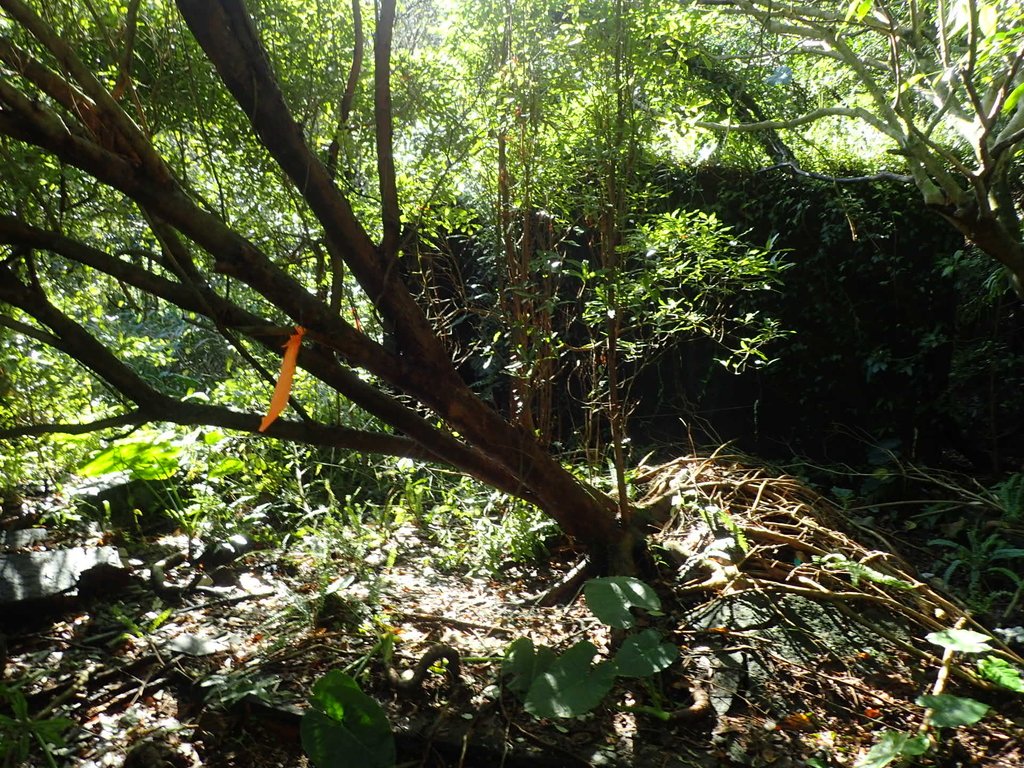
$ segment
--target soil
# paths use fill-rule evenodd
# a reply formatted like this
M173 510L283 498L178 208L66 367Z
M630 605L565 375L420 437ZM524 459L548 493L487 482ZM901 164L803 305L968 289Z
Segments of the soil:
M493 579L436 570L436 551L413 524L389 533L379 562L351 562L310 540L304 549L250 551L229 565L233 578L169 602L152 591L146 565L188 546L181 535L147 542L124 556L139 577L111 592L101 590L4 624L8 647L3 682L24 692L28 711L38 720L64 716L72 722L49 764L36 744L26 765L270 768L308 765L298 729L313 683L331 669L343 669L386 709L396 735L401 766L634 766L655 768L729 766L851 766L863 758L883 728L917 735L924 712L912 700L932 689L941 662L911 625L906 636L858 633L846 646L800 604L791 610L775 589L802 566L784 567L768 545L749 546L724 583L705 557L696 571L666 555L649 580L664 600L661 615L641 615L640 628L652 628L680 649L680 659L651 680L624 680L593 712L577 718L537 719L502 685L501 660L509 642L522 637L561 650L584 638L608 655L621 640L600 623L578 596L552 608L538 602L577 562L571 550L556 553L542 566L510 568ZM976 685L953 669L944 691L981 700L992 708L976 725L942 730L920 766L1024 766L1024 708L1021 695ZM438 643L459 651L459 680L435 667L411 690L391 685L384 657L391 642L395 672L410 669ZM675 513L659 535L665 553L694 547L695 521ZM780 514L763 485L740 524L750 537ZM788 623L800 631L800 658L769 630ZM722 606L741 599L750 609L746 623L723 618ZM710 705L689 719L670 716L694 704L695 697L709 697ZM186 564L166 575L169 583L192 584ZM847 579L841 589L852 606L854 588ZM99 546L105 541L77 539L64 544ZM898 614L895 597L891 606L873 597L892 617ZM787 573L764 576L768 561ZM839 594L822 575L815 584ZM9 701L0 700L0 714L11 715ZM743 484L722 470L734 491Z

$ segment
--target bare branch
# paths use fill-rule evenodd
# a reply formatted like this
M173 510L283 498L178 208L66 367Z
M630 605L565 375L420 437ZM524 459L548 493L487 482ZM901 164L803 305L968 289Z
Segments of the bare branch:
M1001 139L992 148L991 154L994 159L998 158L1003 154L1014 149L1016 145L1020 144L1024 139L1024 127L1011 134Z
M17 320L6 315L0 315L0 325L8 328L20 334L34 339L50 346L57 346L59 340L51 334L45 331Z
M0 429L0 439L11 439L30 436L41 436L49 434L87 434L105 429L129 426L141 426L151 420L141 417L141 411L135 410L128 413L85 423L65 424L49 424L27 425Z
M107 383L115 390L142 407L157 405L163 397L83 328L54 307L43 292L34 286L21 282L9 267L0 267L0 300L20 309L47 327L52 331L52 345L77 360Z
M849 117L861 120L871 125L891 138L901 140L904 136L891 128L869 112L861 108L837 107L826 107L816 109L804 115L794 118L734 124L703 121L695 121L691 123L697 127L712 130L747 132L776 129L790 129L831 116Z
M391 43L395 14L395 0L380 0L374 48L375 65L374 80L375 115L378 180L381 197L383 236L381 247L382 254L389 264L396 257L401 227L400 210L396 182L396 173L393 150L393 125L390 78Z
M264 433L257 432L261 416L242 413L220 406L178 401L168 398L161 409L137 409L118 415L83 423L62 423L27 425L0 429L0 439L57 434L86 434L107 429L129 426L136 427L151 423L171 423L183 426L203 426L218 427L256 435L263 434L297 443L350 450L365 453L388 455L436 462L436 457L413 441L399 436L351 429L314 423L278 420Z
M995 78L985 100L989 104L987 118L993 122L997 119L1014 87L1015 81L1024 61L1024 46L1014 56L1005 73L1000 77Z
M132 65L134 54L134 48L137 31L138 12L141 0L131 0L128 6L125 24L124 47L120 63L118 77L113 90L112 95L115 100L119 100L121 96L130 86L132 77Z
M912 176L885 171L872 175L845 177L840 177L804 170L793 162L785 162L763 168L758 172L764 172L781 169L797 175L833 183L844 184L867 183L879 181L889 181L907 184L914 184L915 180Z
M347 127L361 71L364 54L364 35L360 0L352 0L351 5L353 17L354 39L352 62L350 68L345 90L340 101L338 111L338 120L334 136L328 150L327 169L332 179L336 179L338 159L341 147L341 137Z
M777 16L798 20L813 20L834 23L844 23L845 15L824 8L798 4L776 2L776 0L699 0L700 5L737 8L744 12L752 15ZM879 31L890 32L890 25L885 21L877 19L869 15L859 22L863 26Z

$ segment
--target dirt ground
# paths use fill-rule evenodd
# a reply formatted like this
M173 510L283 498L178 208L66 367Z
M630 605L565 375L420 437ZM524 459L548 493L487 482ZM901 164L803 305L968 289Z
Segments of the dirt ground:
M168 536L131 553L137 578L104 594L102 589L2 617L8 645L4 682L18 683L35 718L68 717L67 744L48 762L36 746L27 765L271 768L309 765L299 740L299 724L312 684L331 668L347 671L386 709L396 734L400 766L776 766L851 766L868 751L882 727L917 734L923 714L912 700L932 687L936 671L922 651L896 641L854 651L824 644L801 662L790 659L760 627L696 624L693 618L738 590L694 579L669 559L659 562L652 583L664 600L662 615L640 619L680 649L680 659L652 681L625 680L595 711L583 717L545 720L532 717L502 684L501 661L508 643L523 636L560 650L584 638L607 654L617 641L578 598L545 608L537 602L575 563L571 552L556 553L545 566L509 569L497 580L436 571L433 547L412 524L396 531L378 562L352 563L321 548L250 552L232 564L224 586L188 592L175 601L154 594L146 574L156 558L186 546L183 536ZM1019 695L975 688L952 675L945 690L984 701L992 710L976 725L941 731L936 748L917 762L926 766L1024 766L1024 708ZM462 659L459 679L433 668L418 689L397 691L389 682L384 660L387 642L394 643L393 668L411 669L427 650L440 644L456 649ZM711 648L720 658L757 657L761 676L754 682L754 665L729 678L706 672ZM715 701L691 718L658 717L690 707L710 691ZM167 585L191 583L188 564L167 572ZM757 586L769 605L782 604L763 579ZM692 527L677 520L676 538ZM63 545L52 538L40 547Z

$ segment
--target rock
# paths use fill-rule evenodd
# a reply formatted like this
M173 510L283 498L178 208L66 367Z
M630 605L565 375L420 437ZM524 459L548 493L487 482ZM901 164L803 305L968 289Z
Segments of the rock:
M712 705L720 716L728 709L734 696L758 702L766 710L782 716L792 711L793 702L784 701L778 685L787 669L818 670L832 659L855 660L867 651L874 652L861 663L865 675L875 665L869 658L875 654L892 658L896 649L880 635L848 617L834 605L793 594L771 594L751 591L720 597L696 607L685 616L684 623L692 628L706 630L710 637L720 637L697 650L713 669L709 682ZM914 641L906 627L879 611L868 611L861 605L856 610L863 614L871 613L873 622L887 634L911 645Z
M79 547L49 551L13 552L0 554L0 608L35 600L44 600L64 593L75 587L83 572L101 564L121 567L121 560L117 549L112 547Z
M195 562L207 572L212 572L221 567L229 564L252 549L252 543L246 536L235 534L222 541L217 541L208 545Z
M188 768L197 764L181 752L177 747L170 736L163 734L157 736L135 744L127 754L123 763L123 768Z
M9 550L13 550L20 549L43 543L50 538L51 534L47 529L41 528L26 528L22 529L5 531L0 534L0 541L2 541L4 549Z

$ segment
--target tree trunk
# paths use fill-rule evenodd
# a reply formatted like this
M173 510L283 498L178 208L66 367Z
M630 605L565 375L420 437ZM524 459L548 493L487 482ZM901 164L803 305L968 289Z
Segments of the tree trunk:
M968 240L984 252L998 261L1006 268L1014 288L1020 298L1024 298L1024 246L1019 239L1009 232L994 214L979 214L975 207L967 210L938 207L940 214L956 227Z
M298 365L398 431L405 437L278 420L268 434L313 443L379 448L411 456L416 449L507 492L533 502L601 560L628 571L632 565L621 554L623 537L614 502L567 471L528 431L508 421L475 394L460 377L440 337L402 280L397 262L401 224L391 148L390 90L386 57L390 28L378 29L374 89L383 240L375 244L334 182L335 173L312 151L288 107L242 0L176 0L186 23L249 120L256 135L321 224L327 253L338 254L395 335L394 349L386 347L340 315L322 293L309 290L259 247L195 200L135 122L120 107L71 47L20 0L0 0L0 5L61 66L58 72L14 47L0 48L0 57L50 100L31 98L20 93L7 78L0 85L0 134L31 144L124 194L138 206L164 251L158 272L134 265L57 233L39 230L16 220L0 219L0 238L29 254L39 248L113 277L209 320L244 355L241 336L277 353L287 328L245 310L213 289L212 276L194 259L187 240L212 256L213 270L243 283L307 331ZM204 408L170 399L132 371L86 329L61 312L34 278L29 256L16 256L2 267L0 300L18 307L48 329L45 333L10 319L20 330L73 356L138 407L125 419L217 423L255 432L260 418L217 406ZM380 22L387 27L393 17L394 0L381 0ZM439 427L407 404L410 398L444 423ZM375 387L353 372L358 367L384 386Z

